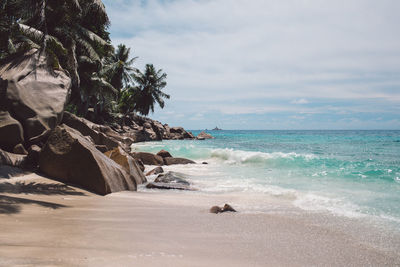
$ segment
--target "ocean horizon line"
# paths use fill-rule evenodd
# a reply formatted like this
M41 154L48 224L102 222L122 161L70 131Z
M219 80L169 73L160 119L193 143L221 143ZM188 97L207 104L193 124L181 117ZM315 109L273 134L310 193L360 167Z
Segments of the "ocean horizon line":
M400 129L221 129L217 130L209 129L188 129L188 131L217 131L215 132L222 131L400 131Z

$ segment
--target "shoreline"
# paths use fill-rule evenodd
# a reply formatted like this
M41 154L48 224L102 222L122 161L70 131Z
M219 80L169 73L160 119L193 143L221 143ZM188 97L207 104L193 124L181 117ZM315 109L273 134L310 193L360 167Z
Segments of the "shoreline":
M274 266L329 265L333 266L354 265L392 265L400 264L399 237L395 235L379 244L375 243L382 235L378 230L353 220L330 215L303 212L283 213L278 211L265 214L236 213L212 214L208 212L209 206L231 201L224 195L209 195L174 192L119 192L102 197L83 190L44 178L36 174L28 174L16 178L0 179L2 203L5 198L25 199L13 205L20 206L11 214L0 214L0 225L2 229L0 236L0 265L16 265L97 266L101 265L168 266ZM28 191L35 186L37 190ZM386 243L386 248L380 246Z

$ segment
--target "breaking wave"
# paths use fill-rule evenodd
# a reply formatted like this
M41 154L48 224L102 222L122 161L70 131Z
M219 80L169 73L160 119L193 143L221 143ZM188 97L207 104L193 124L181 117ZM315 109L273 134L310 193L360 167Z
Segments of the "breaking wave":
M309 161L318 158L314 155L310 154L298 154L294 152L287 153L279 152L268 153L262 152L258 152L237 150L227 148L223 149L214 149L211 153L211 157L222 160L230 164L243 164L254 163L258 164L267 163L272 163L281 160L284 162L288 162L298 160L303 161Z

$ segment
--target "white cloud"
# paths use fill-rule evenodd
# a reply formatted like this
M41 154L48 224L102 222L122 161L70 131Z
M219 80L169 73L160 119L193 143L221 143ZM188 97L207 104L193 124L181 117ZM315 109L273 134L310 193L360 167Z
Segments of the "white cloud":
M167 93L171 94L175 106L183 105L187 102L211 102L224 114L240 114L288 111L288 106L271 106L269 102L273 100L295 104L315 103L314 99L337 99L343 101L353 101L377 99L386 103L392 109L400 103L400 90L386 90L390 88L400 88L400 37L398 33L400 1L392 0L340 0L334 1L300 0L273 1L257 0L217 0L197 1L193 0L147 1L107 0L106 5L112 21L112 37L115 44L122 42L132 47L135 56L139 56L138 64L142 67L149 62L168 73ZM192 105L189 111L195 113L202 112ZM358 106L369 112L371 104ZM248 99L239 109L236 103ZM268 104L258 104L263 98Z
M308 104L309 102L307 99L303 98L299 99L296 99L291 102L293 104L297 104L301 105L304 104Z

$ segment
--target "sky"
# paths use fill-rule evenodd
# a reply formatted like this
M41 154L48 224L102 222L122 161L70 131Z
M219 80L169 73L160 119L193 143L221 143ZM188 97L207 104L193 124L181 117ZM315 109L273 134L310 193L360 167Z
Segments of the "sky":
M163 90L171 96L164 109L157 108L150 117L173 126L182 126L188 129L202 129L218 127L225 129L400 129L400 15L400 1L396 0L273 0L103 0L111 21L110 31L113 45L124 44L131 48L131 55L139 57L135 65L143 71L145 64L150 63L167 73L167 87Z

